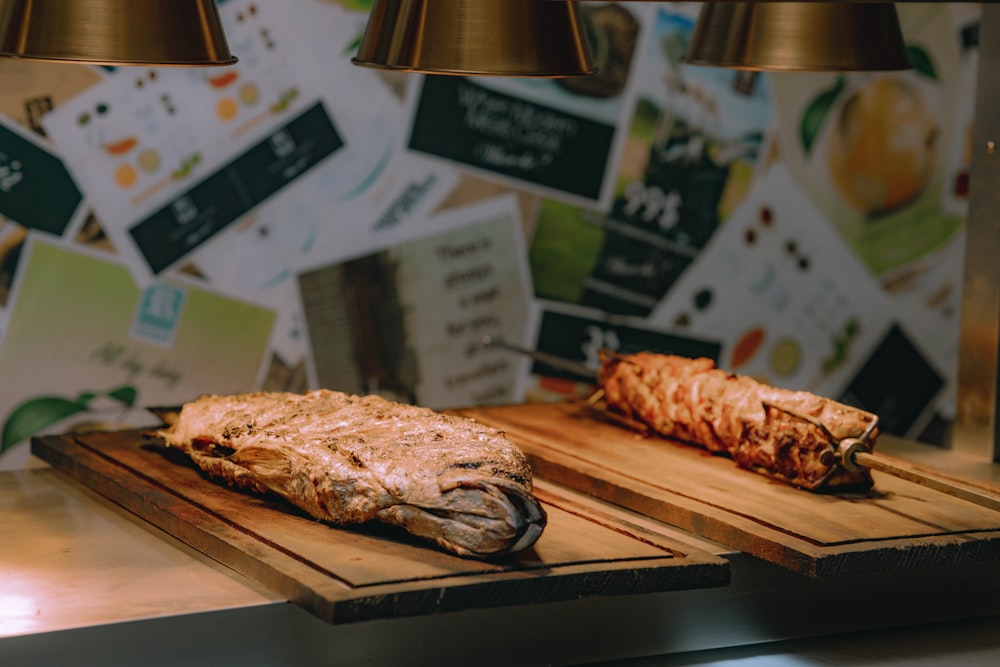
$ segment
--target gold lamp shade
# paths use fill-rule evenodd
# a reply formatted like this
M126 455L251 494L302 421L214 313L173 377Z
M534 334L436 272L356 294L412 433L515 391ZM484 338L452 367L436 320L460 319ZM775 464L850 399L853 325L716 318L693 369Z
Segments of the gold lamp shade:
M893 3L851 2L706 2L701 9L684 62L692 64L755 70L816 71L894 70L910 68L895 7Z
M354 64L385 69L436 74L527 77L560 77L592 74L596 71L581 14L576 3L558 0L375 0Z
M215 0L60 0L56 2L40 0L0 0L0 56L111 65L174 65L195 66L232 64L237 60L229 51L222 27Z

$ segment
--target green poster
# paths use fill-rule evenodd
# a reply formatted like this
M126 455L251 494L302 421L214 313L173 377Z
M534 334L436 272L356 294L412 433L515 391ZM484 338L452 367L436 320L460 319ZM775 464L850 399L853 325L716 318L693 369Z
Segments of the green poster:
M4 458L29 435L93 422L103 427L146 426L153 417L140 408L147 406L176 405L204 393L231 393L255 389L268 347L274 315L271 310L220 295L184 283L164 281L143 291L134 283L127 268L96 256L35 238L29 239L0 351L0 422L6 433L0 467L4 467Z

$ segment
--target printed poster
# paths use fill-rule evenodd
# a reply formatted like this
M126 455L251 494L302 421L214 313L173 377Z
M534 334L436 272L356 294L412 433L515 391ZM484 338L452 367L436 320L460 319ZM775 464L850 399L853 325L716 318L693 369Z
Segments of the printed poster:
M103 78L107 72L102 68L70 63L61 63L57 67L50 62L17 58L1 58L0 63L0 79L3 83L3 93L0 97L0 115L40 137L47 138L41 122L43 116Z
M750 375L774 385L806 390L828 395L839 389L851 366L859 362L858 350L872 346L876 334L891 318L892 308L882 289L801 190L785 166L779 163L760 176L752 190L662 304L648 318L661 326L705 334L714 333L724 343L719 365L727 370Z
M29 458L28 438L32 435L97 425L108 429L157 424L143 406L177 405L205 393L232 393L253 390L259 383L274 316L268 308L218 295L176 278L141 287L133 281L127 268L100 255L33 234L26 244L0 355L0 420L2 427L0 469L23 467Z
M542 203L531 247L531 264L536 296L545 299L579 305L623 316L642 317L649 315L696 258L750 187L772 113L765 77L759 73L680 64L695 21L697 4L670 5L657 8L648 36L639 53L634 114L628 121L620 168L615 176L614 199L609 210L579 207L549 198Z
M346 126L343 156L320 167L309 179L309 185L297 198L310 200L335 221L322 227L328 239L317 239L317 255L331 247L339 257L354 240L367 245L369 234L392 227L397 221L409 216L419 217L437 206L458 181L458 173L452 166L407 153L404 148L406 113L400 98L388 84L382 71L354 66L350 61L366 24L370 0L346 0L342 3L317 0L297 0L292 7L299 34L308 46L306 50L328 99L335 100L337 117Z
M0 58L0 79L3 83L0 99L0 152L8 157L0 157L0 171L6 172L6 192L0 192L0 319L0 337L18 259L29 229L41 230L69 239L80 233L86 223L88 207L77 184L47 137L40 119L56 107L101 79L99 68L69 64L54 67L51 63L22 59ZM35 175L27 177L25 170Z
M0 115L0 336L8 299L21 251L29 230L35 230L59 237L70 237L82 224L89 210L82 192L61 158L43 138Z
M581 9L602 48L595 50L599 74L585 77L545 78L471 77L433 75L415 76L407 90L410 123L406 146L414 152L450 161L482 176L506 182L517 188L587 205L605 207L613 194L615 167L623 137L619 129L630 110L630 91L634 61L648 8L632 3L581 3Z
M895 291L909 289L964 224L961 200L965 186L960 174L962 158L946 154L949 146L965 146L970 115L970 53L960 45L961 32L953 20L947 3L902 4L897 8L913 70L905 71L813 74L773 73L771 80L780 120L776 125L780 156L823 214L831 222L872 273L879 276L888 289ZM965 33L965 40L978 39L975 34Z
M524 399L531 402L593 396L602 353L629 354L644 351L698 358L703 357L718 361L722 345L713 335L694 335L682 329L672 330L653 326L643 319L609 315L599 311L553 302L538 301L539 312L533 325L534 337L531 348L545 357L568 361L573 367L548 363L543 359L531 361Z
M274 309L276 321L271 353L275 381L264 385L267 389L304 390L309 349L296 282L297 273L318 263L327 263L403 241L428 232L427 216L453 189L458 180L458 173L444 165L428 165L410 156L398 155L380 177L356 197L365 207L342 206L329 200L338 196L337 190L327 187L334 178L324 166L292 196L275 199L260 206L220 237L205 244L191 254L190 259L212 289ZM290 374L295 380L276 381Z
M193 250L267 200L285 194L325 161L342 157L348 131L334 113L335 102L324 97L326 90L308 58L294 21L278 4L239 0L226 0L219 7L231 49L240 55L234 66L205 68L117 68L104 79L43 117L43 125L91 201L104 231L140 281L147 284L186 258Z
M516 401L520 395L525 361L503 350L483 347L484 335L524 344L530 313L530 294L523 235L516 197L509 195L441 214L433 222L439 231L367 254L311 269L297 276L310 341L316 385L357 394L376 393L393 400L439 409Z
M83 194L59 155L39 137L0 116L0 215L30 229L36 229L61 237L85 211Z
M351 65L352 46L364 24L357 9L317 0L299 0L290 7L301 40L308 45L307 53L326 98L336 101L337 118L344 131L345 144L338 152L339 158L317 165L286 196L272 197L231 225L225 232L203 242L187 258L213 289L274 308L277 318L272 350L272 372L266 388L303 388L308 344L295 282L295 274L307 267L366 252L419 231L427 213L436 208L458 183L459 174L450 166L408 154L402 150L403 107L377 72Z
M718 365L725 370L751 376L768 384L838 398L880 414L884 431L901 435L918 426L944 386L944 375L936 358L916 339L913 319L894 302L801 189L785 165L778 163L760 176L749 194L664 302L649 318L650 323L692 335L716 337L721 344Z

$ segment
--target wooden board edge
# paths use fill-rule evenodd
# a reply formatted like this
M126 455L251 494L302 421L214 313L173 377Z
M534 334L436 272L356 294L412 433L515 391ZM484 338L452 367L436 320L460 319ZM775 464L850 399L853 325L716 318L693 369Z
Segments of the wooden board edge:
M559 575L549 575L530 594L512 584L526 578L542 579L532 570L454 576L435 580L436 586L414 581L410 586L394 585L355 587L331 584L331 580L304 563L226 523L223 519L143 478L129 468L99 455L70 436L35 436L31 442L32 453L58 470L144 521L182 541L205 556L275 591L331 625L395 617L422 615L485 607L480 603L484 593L489 593L490 607L571 600L594 595L623 595L726 586L730 583L729 563L710 554L690 554L683 567L676 567L674 554L659 558L633 559L595 571L587 563L561 565ZM168 507L179 500L190 505L192 514L182 521ZM672 567L661 567L668 559ZM459 580L460 585L444 585Z
M881 547L873 549L870 542L822 547L724 510L720 510L653 485L623 476L582 459L551 450L542 444L540 454L529 437L520 434L523 449L535 474L573 489L773 563L809 577L823 577L866 573L975 560L1000 560L1000 530L975 533L976 546L970 546L970 536L958 535L942 539L947 543L928 544L922 538L904 538L885 540ZM769 534L770 545L756 538L761 533Z
M490 608L571 601L589 597L605 597L635 595L662 594L728 586L731 581L729 564L725 562L698 562L676 567L670 558L648 558L623 563L621 568L605 567L596 572L588 563L560 566L560 574L536 578L536 586L528 587L510 585L516 576L498 578L481 575L462 578L468 580L463 585L440 588L420 588L416 582L402 596L400 586L366 587L367 596L360 596L337 605L332 623L351 622L414 615L428 615L428 610L421 607L433 606L433 614L486 608L481 603L482 598L491 599ZM663 567L669 560L672 567ZM646 566L636 566L641 561Z

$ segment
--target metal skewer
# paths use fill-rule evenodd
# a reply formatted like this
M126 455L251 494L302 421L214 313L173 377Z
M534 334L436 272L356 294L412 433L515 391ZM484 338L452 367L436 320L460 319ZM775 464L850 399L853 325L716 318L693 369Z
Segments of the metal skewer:
M498 347L519 353L530 357L535 360L575 375L595 383L598 378L598 371L590 368L581 363L572 361L552 354L523 347L487 335L483 337L482 344L486 347Z
M952 496L1000 512L1000 498L948 479L940 478L901 461L891 460L872 453L865 444L851 449L852 443L847 439L841 443L840 447L843 451L844 466L848 468L848 462L860 467L864 467L890 474Z
M552 354L519 346L487 335L483 337L482 344L486 347L497 347L518 353L529 357L537 361L568 372L596 385L599 379L599 371L590 368L581 363L572 361ZM598 416L641 433L646 433L650 430L645 424L602 408L597 405L604 396L604 388L598 387L586 400L587 406Z

